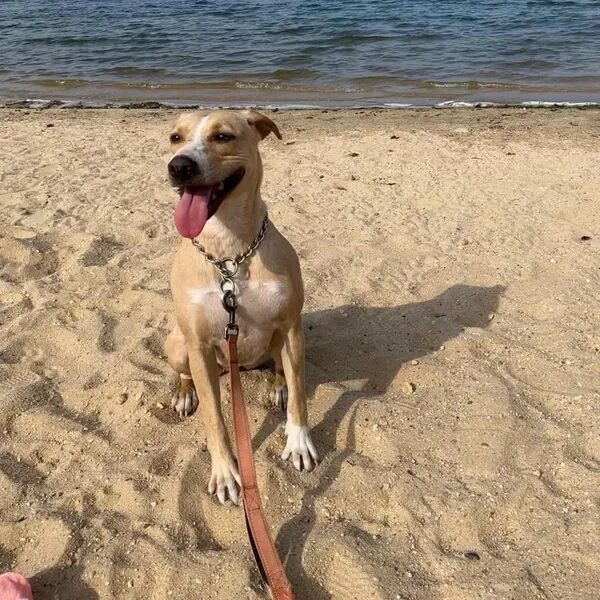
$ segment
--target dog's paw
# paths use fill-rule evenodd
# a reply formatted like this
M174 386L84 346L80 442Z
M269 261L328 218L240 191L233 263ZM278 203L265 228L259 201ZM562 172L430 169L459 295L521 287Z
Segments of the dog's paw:
M288 395L288 390L287 386L284 380L281 385L276 385L272 393L272 401L275 407L281 411L285 411L287 409Z
M237 466L232 456L214 459L212 459L212 471L208 489L210 495L216 495L220 503L224 505L228 499L235 504L239 505L241 481Z
M300 471L304 469L308 471L312 470L319 460L318 454L312 441L308 427L295 425L288 419L285 430L287 438L285 449L281 457L284 461L291 457L295 468Z
M192 415L196 410L199 404L198 399L192 379L187 377L180 377L177 389L171 401L171 406L176 413L180 416L185 417Z

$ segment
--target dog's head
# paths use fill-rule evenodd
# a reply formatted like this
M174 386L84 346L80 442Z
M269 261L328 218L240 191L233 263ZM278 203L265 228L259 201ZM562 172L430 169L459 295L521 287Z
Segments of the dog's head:
M207 220L215 214L224 201L235 196L234 192L259 186L262 173L258 150L258 142L272 132L281 140L281 135L277 126L267 117L253 110L237 111L218 110L218 111L183 114L177 119L170 134L171 149L173 154L168 164L168 173L170 184L179 189L181 197L175 212L175 226L182 237L193 238L200 234Z

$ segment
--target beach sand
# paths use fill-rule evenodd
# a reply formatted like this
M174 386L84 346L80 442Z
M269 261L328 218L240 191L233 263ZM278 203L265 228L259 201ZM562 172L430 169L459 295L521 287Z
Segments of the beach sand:
M310 420L323 461L315 472L300 474L279 459L284 440L281 416L269 404L272 373L258 370L243 375L266 511L298 600L536 600L590 600L598 595L600 572L600 479L599 404L600 113L596 110L430 110L266 112L280 125L285 141L268 138L262 145L265 168L263 194L274 222L295 246L301 258L306 290L305 319ZM168 110L4 110L0 112L0 570L15 569L30 577L36 599L267 599L251 554L240 508L220 506L206 494L209 463L199 414L182 421L169 411L173 377L162 355L162 343L173 321L168 276L177 236L171 220L176 197L165 180L169 125L176 113ZM231 409L223 377L224 411Z

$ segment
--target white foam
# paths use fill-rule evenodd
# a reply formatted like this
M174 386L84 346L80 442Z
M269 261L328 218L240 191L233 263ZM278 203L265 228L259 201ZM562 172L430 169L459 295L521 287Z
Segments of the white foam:
M436 108L478 108L499 107L508 106L510 105L490 102L476 102L454 101L447 101L439 103L432 105Z
M584 107L599 106L600 103L596 102L563 102L541 101L525 101L520 104L521 106L530 107Z
M229 109L242 109L251 108L267 110L355 110L433 108L439 109L450 108L585 108L600 107L600 102L535 101L515 102L462 101L454 100L428 104L417 104L397 102L361 102L350 104L316 103L270 103L266 104L248 103L240 103L220 104L214 103L194 104L179 102L164 102L152 101L148 107L143 106L145 102L124 102L115 101L102 103L102 102L71 100L37 99L28 98L24 100L11 99L7 100L0 100L0 107L10 107L16 104L26 105L31 108L47 108L51 107L64 108L129 108L141 104L140 108L165 108L185 110L222 108Z

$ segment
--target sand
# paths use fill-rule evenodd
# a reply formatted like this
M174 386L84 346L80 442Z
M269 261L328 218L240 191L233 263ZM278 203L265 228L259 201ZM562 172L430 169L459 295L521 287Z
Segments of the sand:
M311 424L323 461L315 472L300 475L278 458L283 446L282 416L269 403L272 373L258 370L243 375L266 511L299 600L589 600L597 596L600 573L600 481L599 402L600 114L597 110L469 110L268 112L281 126L285 141L264 140L265 194L273 220L300 252L306 288L307 367ZM182 421L169 411L172 377L161 348L173 318L167 277L177 238L171 219L176 196L166 183L167 136L173 110L4 110L0 111L0 571L14 568L31 578L35 599L267 599L255 567L238 507L221 507L206 494L209 463L199 414Z

